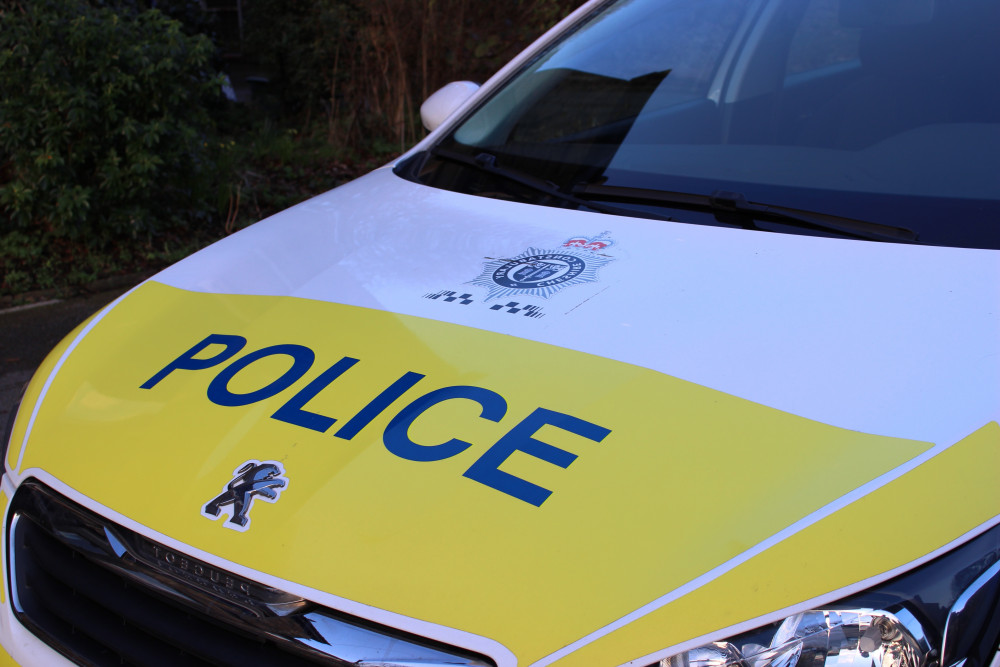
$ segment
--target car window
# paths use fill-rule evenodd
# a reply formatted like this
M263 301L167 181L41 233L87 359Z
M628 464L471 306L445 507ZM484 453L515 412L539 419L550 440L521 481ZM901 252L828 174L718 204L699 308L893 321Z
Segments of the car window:
M707 197L718 191L733 192L749 201L874 222L911 227L921 243L1000 248L1000 86L1000 3L990 0L677 0L622 0L602 8L562 40L550 45L476 107L438 147L487 159L568 193L595 192L594 186L690 193ZM465 168L428 159L414 178L427 184L485 196L526 197L480 173L472 177ZM573 205L567 198L530 197L526 200L561 206Z
M841 25L839 18L840 3L836 0L812 0L808 4L800 25L793 35L787 65L786 74L790 76L834 66L849 64L859 64L859 56L860 28Z

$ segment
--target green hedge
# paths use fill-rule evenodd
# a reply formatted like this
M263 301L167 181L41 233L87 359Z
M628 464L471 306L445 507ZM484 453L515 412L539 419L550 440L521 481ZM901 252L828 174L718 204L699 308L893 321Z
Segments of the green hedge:
M38 270L40 263L59 261L59 249L69 245L96 250L153 244L158 237L208 220L215 209L212 121L208 107L221 95L221 80L210 64L214 46L205 36L184 34L181 24L156 11L94 6L84 0L34 0L20 3L6 0L0 4L0 146L0 257L8 290L27 280L23 273Z
M199 32L220 25L193 0L0 0L0 294L85 283L96 277L162 263L303 198L329 188L362 167L404 149L423 136L417 111L422 100L439 86L454 79L481 80L582 0L508 0L498 3L471 0L246 0L244 65L253 58L274 82L256 105L228 104L221 97L221 78L211 65L220 48Z

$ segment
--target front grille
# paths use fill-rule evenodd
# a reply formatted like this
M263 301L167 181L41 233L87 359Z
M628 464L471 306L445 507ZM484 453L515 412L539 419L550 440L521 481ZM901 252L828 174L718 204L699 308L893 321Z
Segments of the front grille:
M11 596L18 619L37 636L77 664L99 666L126 665L171 667L214 665L246 667L270 665L352 665L411 661L488 667L493 661L330 610L276 589L266 587L185 556L108 521L32 480L23 484L15 496L8 526L8 561Z

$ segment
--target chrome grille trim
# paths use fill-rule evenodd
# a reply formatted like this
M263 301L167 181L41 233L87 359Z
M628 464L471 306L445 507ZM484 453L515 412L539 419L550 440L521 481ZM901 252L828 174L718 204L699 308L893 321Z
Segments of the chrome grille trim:
M390 667L494 666L490 659L328 609L296 596L237 575L143 537L76 504L34 480L28 480L15 493L7 529L9 579L16 617L29 629L71 660L84 665L274 665L352 665Z

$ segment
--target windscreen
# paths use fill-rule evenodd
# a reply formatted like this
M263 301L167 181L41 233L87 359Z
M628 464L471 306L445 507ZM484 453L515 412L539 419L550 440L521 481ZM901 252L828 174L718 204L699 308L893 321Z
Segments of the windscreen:
M1000 247L1000 38L1000 3L990 0L623 0L605 5L535 58L468 115L437 147L471 156L489 155L494 163L552 184L560 190L596 199L617 189L693 193L734 192L748 201L911 228L922 243L989 248ZM456 166L427 159L417 179L428 184L481 195L519 198L517 190ZM640 211L660 206L617 198Z

